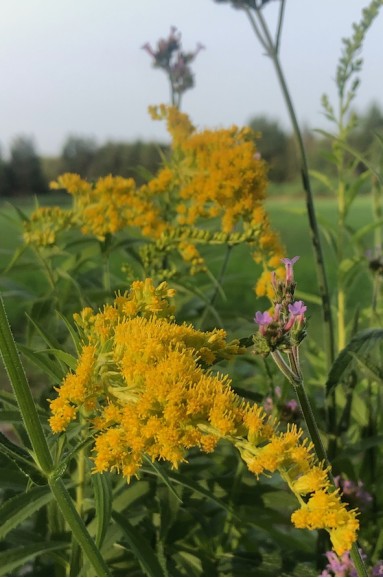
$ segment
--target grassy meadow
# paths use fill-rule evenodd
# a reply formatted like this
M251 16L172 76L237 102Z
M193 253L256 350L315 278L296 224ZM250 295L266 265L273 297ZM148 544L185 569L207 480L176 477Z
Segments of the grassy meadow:
M304 198L297 195L292 196L284 194L286 190L290 193L295 187L280 185L279 189L274 185L272 194L267 201L266 206L273 228L278 231L285 247L287 256L300 255L301 259L297 273L298 289L310 301L305 294L311 294L314 318L319 320L318 309L315 305L318 293L316 276L314 272L312 248ZM21 296L28 301L45 284L45 280L37 274L35 268L27 267L25 255L17 261L9 274L4 272L15 254L22 246L22 224L16 208L27 214L34 208L35 202L29 198L13 204L4 201L0 209L0 222L2 237L0 252L1 279L1 288L5 300L9 301L8 313L11 320L19 317L18 304ZM225 296L221 295L217 302L218 309L226 312L230 311L234 317L252 318L255 309L265 305L265 301L258 302L252 290L260 270L251 258L247 246L238 246L233 249L225 275ZM334 200L327 197L317 196L316 205L322 232L325 257L328 270L330 290L335 286L336 258L331 245L331 234L336 235L337 229L337 208ZM368 194L355 200L349 219L350 230L357 231L372 222L371 201ZM368 281L363 281L363 272L361 272L356 292L350 288L349 299L362 307L369 303L371 289ZM39 202L42 206L54 204L65 205L67 198L53 195L40 198ZM213 274L218 275L222 260L222 255L217 255L216 259L212 259L211 268ZM363 240L365 247L372 247L373 243L372 232L367 239ZM197 281L202 289L207 281L203 276L198 276ZM114 265L117 273L120 265L117 260ZM359 252L364 253L366 249L361 248ZM294 189L299 191L299 184Z
M238 457L223 444L212 459L214 475L210 484L217 496L225 495L234 509L243 508L243 528L248 541L249 561L236 552L230 575L277 575L279 565L283 566L287 576L296 563L296 575L316 575L310 565L315 545L313 535L291 527L285 534L285 525L290 523L286 508L292 508L292 501L280 483L272 480L260 483L238 463ZM44 310L49 300L43 297L51 290L44 274L44 263L37 261L30 247L23 249L21 213L29 214L36 204L29 199L19 201L15 207L5 202L0 209L0 226L2 233L2 244L0 250L0 286L10 322L19 344L29 340L32 327L25 316L28 312L38 323L48 313ZM294 275L298 284L297 298L304 299L308 306L308 338L302 346L308 358L314 351L314 358L320 352L322 343L321 311L304 199L297 194L289 195L282 186L279 193L274 189L266 204L266 209L274 229L279 232L288 257L301 256ZM231 337L245 337L257 331L253 320L255 311L268 309L270 303L264 298L257 298L253 289L262 268L252 260L246 243L232 248L223 281L224 293L220 291L214 304L217 316L207 315L205 326L208 330L219 325L221 316ZM292 398L292 389L279 377L267 381L261 367L255 368L253 363L262 364L250 355L244 361L224 364L223 370L240 377L240 387L236 388L237 393L261 404L275 384L281 384L284 398ZM198 327L198 315L205 309L199 295L209 295L215 288L207 274L200 273L186 281L197 290L194 304L182 285L174 284L181 307L177 306L177 321L190 318ZM334 200L318 196L316 203L319 219L323 227L324 248L329 269L330 289L336 291L336 258L331 247L331 234L336 234L337 228L336 220L337 210ZM39 369L23 356L30 385L39 397L42 407L57 381ZM99 244L94 240L86 245L84 277L89 276L89 286L102 275L99 256ZM359 230L370 222L370 199L366 195L355 201L349 223L354 230ZM129 254L118 248L111 257L112 291L126 288L126 281L121 271L121 263L128 261ZM358 308L369 305L371 290L361 267L356 291L349 291L348 298ZM323 405L324 381L322 377L315 381L315 365L312 373L311 363L303 362L315 408ZM224 246L204 248L212 275L218 278L224 259ZM63 301L73 307L71 312L79 310L75 287L69 283L60 287L55 298L59 299L64 286ZM208 459L192 453L191 467L201 468L200 483L205 485ZM135 480L131 486L124 484L124 493L146 491L149 486L144 471L144 480ZM137 502L138 519L146 524L148 509L145 493L142 500ZM39 199L40 204L66 204L68 197L53 196ZM213 575L216 570L201 569L199 566L189 571L193 575ZM225 524L230 541L235 532L229 517ZM60 346L67 352L67 330L64 326ZM190 512L194 502L186 493L185 512ZM281 547L281 554L270 546L270 535ZM2 388L9 389L3 369L0 377ZM262 565L254 552L254 543L262 552ZM292 564L291 547L298 552L296 560ZM216 519L217 528L222 528L222 513ZM189 464L180 467L181 474L189 472ZM231 488L232 471L237 471L233 483L236 489ZM217 557L217 567L224 562L220 553ZM323 564L323 554L318 555L317 565ZM214 541L216 529L212 527L207 533L212 533ZM86 269L86 256L93 265ZM58 263L65 263L65 255L59 258ZM241 568L236 572L237 555ZM210 505L205 515L211 519ZM53 312L51 299L49 303L51 317ZM194 519L189 524L194 528L196 523ZM216 540L221 553L220 539ZM261 504L254 507L254 499ZM110 298L103 295L104 303ZM66 242L70 244L72 232ZM200 516L200 499L197 503ZM52 327L58 328L55 320ZM199 555L204 555L200 546ZM186 305L182 308L182 298Z

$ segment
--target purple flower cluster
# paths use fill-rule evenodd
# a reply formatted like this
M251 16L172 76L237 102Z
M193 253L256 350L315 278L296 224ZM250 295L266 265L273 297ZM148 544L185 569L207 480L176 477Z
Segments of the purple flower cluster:
M372 496L364 487L363 482L359 480L357 484L355 481L345 479L340 476L336 476L334 479L335 485L340 488L345 499L352 507L356 507L362 511L366 511L371 505L373 500Z
M351 576L349 577L358 576L355 566L350 556L350 552L346 552L339 558L332 550L325 553L328 563L320 576L335 576L344 577ZM383 561L379 560L371 569L369 575L374 576L383 576ZM365 555L360 549L360 553L363 559L367 559Z
M275 273L272 276L272 284L275 294L273 313L257 311L254 320L259 327L259 334L263 341L258 338L258 353L268 353L276 350L289 351L298 346L300 342L304 337L306 324L305 314L307 307L302 300L294 301L294 293L296 285L294 279L293 266L300 257L296 256L291 259L285 258L281 260L285 266L285 279L281 281L277 279Z
M181 35L175 27L171 27L170 33L167 39L160 39L157 44L157 48L155 51L148 42L141 47L153 58L153 63L154 67L161 68L168 74L173 91L179 95L183 93L194 86L194 78L189 65L194 60L197 55L204 47L202 44L198 43L194 52L183 52L181 46Z
M340 576L345 577L350 576L350 577L358 575L355 567L352 561L350 556L350 552L345 552L342 556L338 557L333 551L329 551L325 553L326 558L327 556L328 563L320 576ZM366 556L361 552L362 557L365 559Z

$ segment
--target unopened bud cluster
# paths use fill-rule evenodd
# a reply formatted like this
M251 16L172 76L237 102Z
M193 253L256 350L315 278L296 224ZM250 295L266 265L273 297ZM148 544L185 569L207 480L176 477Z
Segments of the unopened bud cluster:
M204 47L202 44L198 43L194 52L186 52L182 50L181 41L181 35L175 27L171 27L170 33L167 39L160 39L157 44L157 49L153 49L149 43L144 44L142 48L153 58L153 63L154 67L163 69L168 74L172 88L176 94L180 95L194 86L194 77L190 67L190 64Z

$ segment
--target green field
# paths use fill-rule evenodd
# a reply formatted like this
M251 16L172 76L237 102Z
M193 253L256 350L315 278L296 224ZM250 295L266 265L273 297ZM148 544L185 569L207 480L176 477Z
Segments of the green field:
M318 294L317 282L304 199L273 194L267 202L267 207L273 226L280 234L288 256L300 255L301 259L296 269L296 277L299 285L298 290L307 293ZM28 297L30 287L33 294L44 282L35 269L24 264L28 261L24 259L9 273L4 273L5 268L10 262L14 253L22 244L22 232L20 220L14 208L9 203L4 203L0 210L0 225L2 233L0 252L0 286L6 301L10 299L8 309L11 319L13 318L13 306L17 306L14 292L16 287L21 296ZM252 318L254 310L266 304L256 299L252 289L256 281L259 270L250 257L247 247L234 247L225 277L225 286L226 298L217 302L217 306L226 313L230 311L235 315L247 318ZM337 210L334 201L319 197L316 202L318 217L323 233L323 244L329 278L330 291L336 287L336 258L329 242L329 230L336 234ZM353 229L358 230L372 221L370 199L366 196L355 200L348 223ZM364 280L362 274L358 280L357 295L351 289L349 298L367 306L370 298L370 289L369 282ZM32 200L18 202L18 208L27 213L35 204ZM219 271L222 257L218 255L211 265L215 275ZM203 287L208 285L205 278L200 277L197 282ZM372 246L372 232L369 241L365 242L366 247ZM40 204L46 204L48 198L43 197ZM49 205L56 199L49 198ZM366 251L361 247L360 254Z

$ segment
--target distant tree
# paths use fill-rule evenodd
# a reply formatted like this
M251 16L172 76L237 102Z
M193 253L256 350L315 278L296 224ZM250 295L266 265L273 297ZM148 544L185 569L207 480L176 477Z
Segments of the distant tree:
M159 148L163 149L166 148L155 143L146 143L141 141L137 141L133 143L128 143L108 142L98 149L91 166L89 170L89 178L95 178L109 174L118 175L128 178L134 178L138 184L142 184L143 180L142 169L147 172L153 174L158 170L160 159Z
M96 141L92 138L69 136L64 145L61 154L61 163L60 172L71 172L80 174L83 177L87 177L91 166L97 153L98 147Z
M59 157L43 156L41 159L42 168L44 176L48 183L56 179L62 172L62 159Z
M2 152L0 149L0 197L5 197L10 195L11 187L10 173L8 165L3 158Z
M270 171L269 176L272 181L281 182L288 180L296 176L296 167L293 158L291 142L291 137L282 129L277 121L271 120L265 116L257 116L252 118L248 124L255 131L261 133L260 139L257 142L257 147L263 157L268 163L270 167Z
M21 195L39 194L47 192L47 183L43 173L40 159L36 152L34 143L31 138L19 136L13 141L10 151L10 158L5 167L5 179L7 183L8 190L8 194L12 196Z

